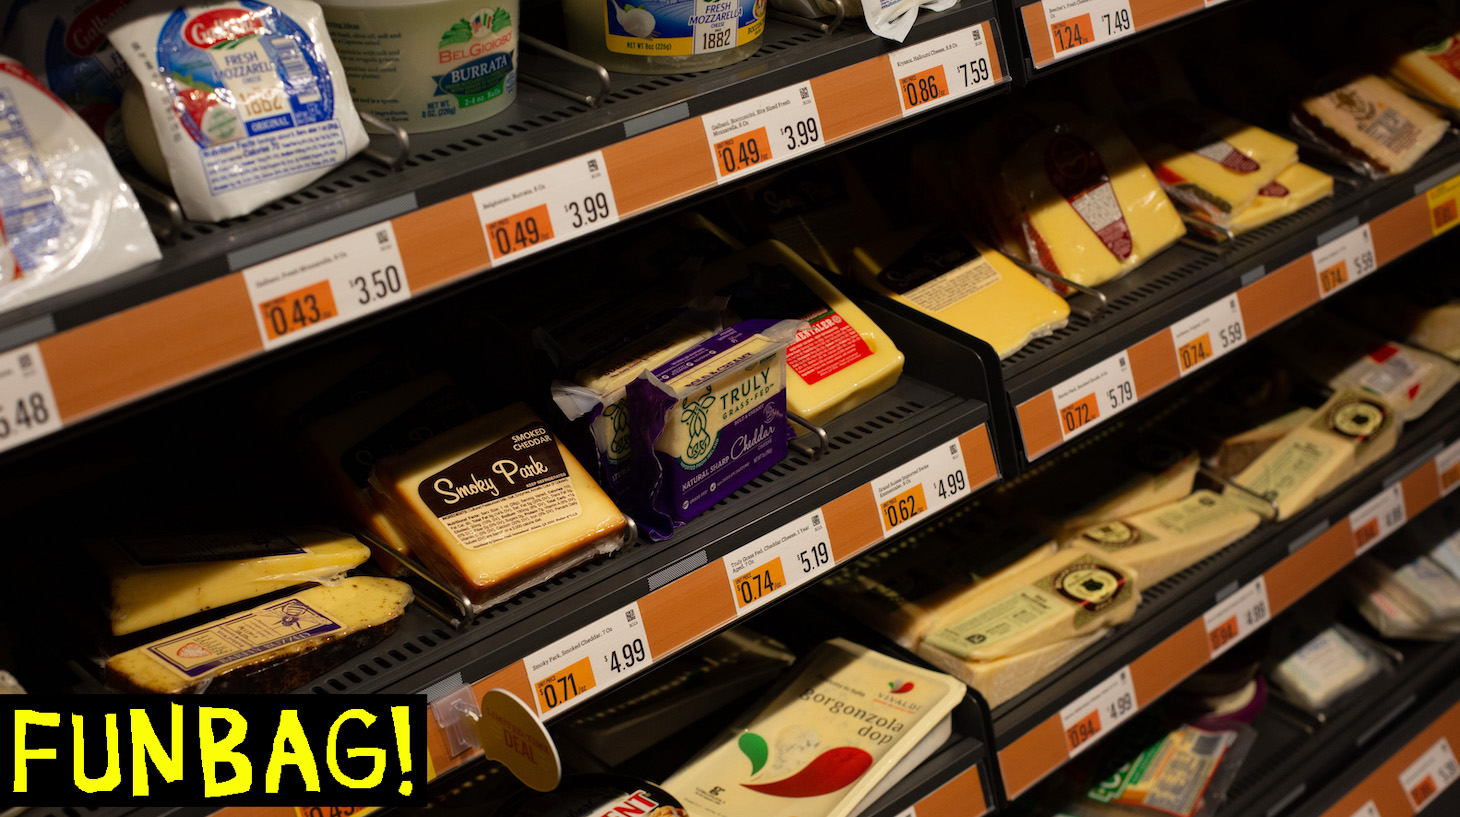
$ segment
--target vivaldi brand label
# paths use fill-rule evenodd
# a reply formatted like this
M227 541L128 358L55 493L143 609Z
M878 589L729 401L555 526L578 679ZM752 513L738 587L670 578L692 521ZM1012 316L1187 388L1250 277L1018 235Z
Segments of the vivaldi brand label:
M541 423L525 426L424 480L417 488L421 499L466 549L477 549L580 516L583 510L554 437Z
M955 230L939 230L923 240L878 274L878 282L920 309L930 313L936 313L1000 281L1000 274L961 233Z
M236 664L273 649L318 635L342 629L342 625L296 598L290 597L265 607L219 622L202 626L148 646L147 650L170 669L186 678L196 678L213 670Z
M41 268L62 244L62 236L69 224L59 205L44 166L35 152L31 134L16 102L8 91L0 90L0 156L0 227L3 231L3 239L14 259L16 270L0 270L4 274L19 278L27 271ZM23 78L39 86L39 82L26 71ZM17 65L11 73L25 71Z
M145 566L245 559L270 556L303 554L307 552L286 535L276 532L230 533L161 537L131 537L117 539L117 544L139 564Z
M1046 149L1045 159L1046 173L1054 189L1067 200L1081 218L1113 255L1122 260L1128 259L1134 248L1130 230L1099 153L1086 142L1066 133L1058 133L1051 137Z
M624 0L605 0L606 45L614 53L648 56L682 56L717 52L748 44L762 35L765 26L766 0L642 0L637 4Z

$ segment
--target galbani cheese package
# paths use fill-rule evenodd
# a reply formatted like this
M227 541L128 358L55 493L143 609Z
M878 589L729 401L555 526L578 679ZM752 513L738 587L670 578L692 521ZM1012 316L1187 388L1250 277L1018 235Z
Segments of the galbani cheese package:
M5 249L0 254L0 307L10 307L98 281L159 259L161 254L131 189L123 182L104 146L84 121L57 99L21 63L0 55L0 183L0 229Z
M663 785L696 817L849 817L876 790L887 774L943 722L964 695L964 686L954 678L902 662L839 638L818 646L790 671L792 675L759 702L755 710L716 740L707 750L669 778Z
M309 0L237 0L177 7L140 17L116 28L108 35L142 85L140 101L146 106L146 118L126 98L123 112L129 144L142 166L156 178L169 180L189 219L214 221L242 215L313 182L363 149L369 141L349 94L342 66L330 42L319 6Z
M1362 75L1320 94L1312 95L1302 99L1293 114L1293 122L1301 131L1332 149L1355 169L1373 176L1393 175L1408 170L1442 139L1448 127L1446 122L1384 80L1374 75Z

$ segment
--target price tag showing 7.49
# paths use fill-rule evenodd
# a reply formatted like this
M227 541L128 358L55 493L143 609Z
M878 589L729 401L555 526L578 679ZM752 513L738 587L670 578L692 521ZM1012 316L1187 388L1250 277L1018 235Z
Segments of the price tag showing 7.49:
M723 182L751 168L759 170L825 146L825 136L810 82L804 82L702 116L718 180Z
M1070 757L1074 757L1094 743L1094 739L1133 716L1139 708L1131 677L1130 670L1127 665L1059 712L1066 739L1066 747Z
M918 458L873 480L872 485L884 534L888 534L928 512L940 510L972 491L959 441L955 439Z
M1311 256L1316 272L1321 297L1325 298L1374 271L1377 264L1370 226L1365 224L1329 242L1313 252Z
M607 686L629 678L647 668L653 662L637 601L525 657L523 661L538 712L544 718L565 710Z
M738 613L743 615L759 607L765 599L775 596L785 588L798 585L832 568L833 560L821 510L817 509L735 550L723 557Z
M1057 385L1052 391L1063 440L1068 440L1129 407L1138 401L1127 352L1122 352Z
M8 450L31 440L58 431L62 425L51 385L38 344L31 344L0 354L0 451Z
M619 214L602 153L596 151L474 192L474 198L492 261L499 264L509 258L516 259L565 240L611 225L618 220Z
M986 22L972 28L958 31L892 52L888 55L894 75L903 115L919 112L994 85L997 79L991 68Z

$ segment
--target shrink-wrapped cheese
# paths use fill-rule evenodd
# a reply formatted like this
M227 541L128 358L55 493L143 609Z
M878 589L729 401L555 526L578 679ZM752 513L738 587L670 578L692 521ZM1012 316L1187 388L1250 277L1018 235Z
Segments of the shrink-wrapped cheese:
M1361 75L1326 92L1303 98L1294 113L1294 121L1297 126L1344 157L1357 169L1375 176L1392 175L1408 170L1442 139L1447 129L1446 122L1384 80L1374 75Z

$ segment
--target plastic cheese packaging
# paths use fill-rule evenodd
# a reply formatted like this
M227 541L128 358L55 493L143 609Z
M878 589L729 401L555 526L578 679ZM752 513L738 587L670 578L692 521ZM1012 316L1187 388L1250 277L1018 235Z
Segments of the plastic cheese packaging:
M1423 7L1407 5L1394 9L1386 8L1384 14L1399 14L1401 26L1410 30L1415 35L1409 43L1388 43L1391 53L1396 53L1387 69L1390 77L1421 96L1452 108L1460 108L1460 34L1423 11L1414 13Z
M411 554L467 595L480 610L595 556L618 549L624 543L627 519L530 407L516 402L430 439L404 453L386 457L375 465L369 481L384 514L409 544Z
M1030 519L1060 542L1065 542L1092 525L1142 512L1178 501L1192 492L1200 462L1195 452L1162 441L1137 444L1123 456L1102 462L1097 477L1088 470L1056 469L1039 479L1037 490L1026 491L1021 508Z
M795 339L799 321L752 320L732 325L656 368L645 371L627 387L636 488L642 503L640 524L656 537L666 537L673 530L736 491L784 458L791 435L786 418L786 349Z
M1097 775L1095 784L1084 794L1089 804L1117 804L1139 808L1109 812L1148 814L1153 811L1182 817L1211 816L1217 809L1207 807L1208 802L1220 802L1235 773L1222 774L1228 763L1241 764L1241 759L1229 760L1229 753L1239 741L1239 731L1210 731L1183 724L1163 736L1134 756L1119 754L1106 760L1101 769L1108 767L1109 775ZM1244 726L1249 748L1256 738L1256 730Z
M1309 422L1315 413L1312 408L1299 406L1255 427L1223 439L1214 453L1205 459L1205 464L1214 472L1224 478L1231 479L1244 470L1263 453L1294 429Z
M343 68L327 34L320 6L308 0L235 0L196 4L142 16L112 29L109 39L142 84L140 98L124 99L123 115L129 144L141 165L154 177L170 182L186 215L193 220L214 221L247 214L316 180L363 149L369 142L346 86Z
M998 707L1073 660L1087 653L1102 639L1110 635L1110 628L1102 626L1087 633L1055 642L1046 646L986 661L963 659L935 646L924 644L916 650L918 656L937 668L954 676L978 692L990 708Z
M1362 299L1345 301L1343 307L1365 322L1380 328L1406 342L1438 353L1453 361L1460 362L1460 303L1444 293L1414 292L1373 292Z
M106 574L110 588L108 611L113 635L123 635L289 587L312 582L332 584L370 557L368 548L346 534L326 529L300 529L276 533L199 535L168 537L128 537L87 543Z
M954 678L879 654L841 638L817 646L787 674L787 678L757 703L755 709L665 782L663 787L683 803L687 812L698 817L850 817L870 797L893 769L945 721L964 694L964 686Z
M1294 124L1309 136L1331 148L1357 170L1376 176L1393 175L1408 170L1439 142L1447 130L1446 122L1379 77L1363 74L1327 92L1303 98L1293 115Z
M160 252L132 191L122 180L102 143L85 122L56 98L20 63L0 55L0 172L9 180L6 194L0 201L0 307L10 307L108 278L161 258Z
M1136 571L1145 587L1151 586L1215 553L1255 529L1262 519L1259 515L1212 491L1201 490L1178 502L1088 528L1076 540L1110 554Z
M120 692L174 694L201 692L226 693L273 693L290 691L391 634L413 597L409 586L395 580L370 577L350 577L333 586L318 586L260 605L254 609L184 631L116 655L106 661L106 683Z
M1219 241L1240 235L1289 215L1333 195L1334 179L1327 174L1301 163L1295 163L1282 171L1275 180L1258 191L1258 195L1246 206L1232 213L1223 225L1216 225L1193 214L1186 214L1188 226L1205 236Z
M1341 625L1335 625L1324 630L1279 662L1268 677L1294 702L1315 713L1326 712L1343 697L1379 674L1384 668L1383 660L1373 648Z
M1048 335L1068 324L1069 305L1006 257L950 228L918 228L875 241L854 251L853 273L866 287L989 343L1002 359L1014 354L1034 339Z
M1380 553L1368 555L1360 559L1352 569L1356 579L1371 592L1377 591L1403 610L1407 617L1425 626L1460 634L1460 580L1437 562L1425 555L1414 556L1387 548Z
M1131 271L1184 236L1185 228L1180 215L1139 153L1120 130L1100 120L1082 119L1035 134L1004 166L1003 181L1008 197L1016 207L1029 258L1043 268L1084 286L1097 286Z

